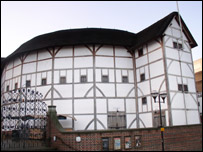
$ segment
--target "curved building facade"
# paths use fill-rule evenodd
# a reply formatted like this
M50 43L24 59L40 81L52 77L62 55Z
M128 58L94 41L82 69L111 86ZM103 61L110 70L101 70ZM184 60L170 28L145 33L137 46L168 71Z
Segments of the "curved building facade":
M197 124L200 123L197 100L191 49L197 45L191 34L183 21L183 35L181 32L178 22L178 14L174 12L142 31L136 34L118 30L89 28L91 29L82 29L58 31L36 37L25 43L21 46L12 54L3 60L1 70L1 101L5 101L12 92L12 90L26 88L40 92L43 95L42 100L48 105L55 105L58 114L67 117L67 120L61 120L62 126L74 130L88 130L136 128L157 127L159 124L159 107L158 103L154 103L151 93L155 90L160 93L167 92L165 103L161 104L162 108L162 119L165 126ZM4 108L3 102L1 107Z

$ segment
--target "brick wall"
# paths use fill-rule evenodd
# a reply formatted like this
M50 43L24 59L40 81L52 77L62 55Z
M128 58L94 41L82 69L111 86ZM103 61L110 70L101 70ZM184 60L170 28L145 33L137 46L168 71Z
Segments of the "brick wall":
M49 114L47 129L47 135L50 139L51 146L60 150L69 151L69 150L86 151L102 151L102 138L109 138L109 149L110 151L114 150L114 138L118 136L121 140L121 150L124 151L162 151L161 138L161 134L160 129L156 128L138 129L117 130L87 131L76 131L68 132L64 130L56 119L58 117ZM191 151L197 150L202 151L202 125L189 125L191 126L186 126L166 127L164 132L164 136L165 150L170 151L180 151L184 150ZM125 149L125 137L131 137L131 149ZM135 136L141 136L141 146L136 148L135 142ZM76 142L76 137L81 137L81 142ZM56 141L52 141L54 136L56 136Z

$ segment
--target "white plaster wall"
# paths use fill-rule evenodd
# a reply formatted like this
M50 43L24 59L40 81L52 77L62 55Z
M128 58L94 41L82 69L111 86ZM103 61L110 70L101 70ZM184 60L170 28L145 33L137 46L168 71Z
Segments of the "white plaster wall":
M106 128L107 129L108 129L107 122L107 115L97 115L97 119L99 119ZM97 122L97 130L101 130L99 129L103 130L104 129L98 121Z
M198 106L196 98L196 94L192 95L193 94L185 94L186 106L187 109L197 109L198 111Z
M39 61L38 64L37 68L39 72L40 71L51 70L52 66L52 61L50 58L49 60Z
M139 89L138 90L138 96L142 96L145 95L150 94L150 88L149 81L145 81L141 83L138 83L137 85Z
M172 110L173 125L175 126L180 125L186 125L186 122L185 111L181 110Z
M183 109L184 107L184 101L183 94L181 93L172 93L171 91L170 95L171 99L171 108L176 108Z
M111 57L98 57L97 55L96 60L96 67L109 67L113 68L114 66L113 58Z
M94 104L93 99L75 99L74 102L74 110L75 114L89 114L94 113Z
M136 103L135 99L126 99L126 113L136 113L136 104L134 103Z
M38 54L38 60L43 60L44 59L51 58L52 57L50 53L46 50L40 50Z
M76 121L75 122L75 130L84 130L88 124L94 117L93 115L86 115L80 116L82 115L78 115L74 117L78 120ZM95 129L93 127L90 129Z
M115 97L115 85L114 84L110 84L104 83L102 84L97 84L97 86L103 93L106 97Z
M96 55L102 55L109 56L113 56L113 46L109 46L105 45L99 49L96 53ZM97 48L100 46L95 47Z
M136 114L128 114L126 115L126 119L127 119L127 128L137 128L136 120L134 121L135 118L136 118ZM131 125L132 122L134 121L134 123ZM130 125L131 125L131 126Z
M133 66L132 59L130 58L118 58L114 59L116 60L116 68L129 68L127 69L132 68L133 68Z
M109 99L108 105L109 109L109 111L118 111L116 110L121 111L125 111L124 106L124 99Z
M60 93L63 98L64 98L72 97L72 85L55 85L54 88ZM58 96L55 92L55 94L54 98L56 98Z
M72 100L54 100L54 104L56 107L57 114L68 114L72 115Z
M149 63L150 63L159 59L163 58L162 48L159 49L150 53L149 54Z
M128 53L128 50L123 47L116 46L115 49L115 56L119 56L128 57L132 57L130 53Z
M77 57L73 60L75 61L74 64L75 68L80 68L93 67L93 57Z
M158 61L154 63L150 64L150 74L151 78L164 74L164 71L163 60L159 60L161 61Z
M168 73L170 74L179 75L180 77L181 73L180 68L180 63L177 61L167 59L167 65Z
M199 124L200 122L199 112L196 110L190 110L192 111L187 111L187 118L188 124Z
M72 58L61 58L59 59L55 59L54 68L55 69L63 69L72 68Z
M37 59L37 53L35 52L33 53L31 53L25 58L24 63L36 61Z
M107 103L106 99L96 99L96 101L97 113L107 113Z
M152 127L153 126L152 119L152 113L145 113L143 114L139 114L140 119L141 119L146 127ZM142 128L144 128L143 124L140 122L141 129Z
M65 46L67 47L63 47L56 55L56 57L68 57L73 56L73 48L71 47Z
M153 40L149 42L148 45L148 52L150 52L160 47L161 47L160 43L156 42L158 41Z
M74 51L75 51L74 54L76 56L81 56L88 55L92 55L92 54L89 49L83 46L75 46Z
M136 68L137 68L144 65L148 63L147 56L148 55L143 55L145 56L140 57L135 60L136 64Z
M74 96L77 97L85 97L85 95L89 89L94 85L92 84L75 84L74 87ZM94 94L90 95L88 96L94 96L92 95Z
M18 66L14 68L13 73L13 77L15 77L21 75L21 66Z
M134 89L134 84L117 84L117 93L118 97L127 97L127 96L130 92L133 87Z
M193 78L194 76L194 74L191 67L193 66L191 65L187 65L189 64L183 63L181 61L181 65L182 69L181 67L182 72L182 76L191 77Z

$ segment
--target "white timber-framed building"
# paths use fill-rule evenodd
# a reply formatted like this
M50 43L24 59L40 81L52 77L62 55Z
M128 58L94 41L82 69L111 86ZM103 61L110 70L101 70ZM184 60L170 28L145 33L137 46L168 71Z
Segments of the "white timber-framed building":
M33 90L38 91L43 94L43 101L50 105L55 105L57 113L68 117L65 121L61 120L63 127L75 130L88 130L146 128L153 127L157 127L159 119L159 107L157 103L154 103L151 93L155 90L159 92L166 92L167 96L165 103L161 104L162 110L162 114L165 126L172 126L196 124L200 124L200 118L199 114L193 63L191 50L197 45L193 37L182 18L181 19L183 30L182 35L176 11L167 16L137 34L119 30L97 28L75 29L59 31L38 36L21 45L18 49L5 59L1 61L1 101L6 100L10 91L20 88L28 87Z

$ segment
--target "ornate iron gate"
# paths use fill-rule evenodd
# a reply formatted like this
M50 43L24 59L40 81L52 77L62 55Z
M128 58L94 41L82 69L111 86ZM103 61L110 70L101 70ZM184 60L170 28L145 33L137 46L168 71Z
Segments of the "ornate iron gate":
M43 95L37 91L32 90L27 88L22 88L24 89L20 89L12 91L11 91L5 94L4 97L3 101L1 101L1 150L10 150L14 149L16 150L29 149L32 147L42 147L46 138L46 120L47 108L46 104L42 100Z

